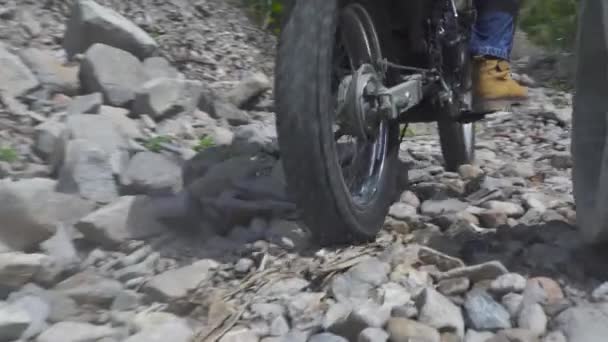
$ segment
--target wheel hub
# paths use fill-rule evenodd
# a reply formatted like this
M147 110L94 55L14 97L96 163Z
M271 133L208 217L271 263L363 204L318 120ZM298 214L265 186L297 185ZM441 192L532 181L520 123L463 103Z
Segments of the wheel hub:
M370 64L363 64L358 70L351 75L345 77L340 84L338 95L338 121L342 129L346 131L349 135L366 140L374 138L377 133L381 120L379 108L380 108L378 93L382 86L380 79L374 69Z

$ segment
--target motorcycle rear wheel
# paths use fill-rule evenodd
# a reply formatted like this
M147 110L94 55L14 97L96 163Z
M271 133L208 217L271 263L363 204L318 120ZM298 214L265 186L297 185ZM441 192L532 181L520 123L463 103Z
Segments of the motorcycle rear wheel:
M362 64L370 64L377 72L379 68L375 64L385 51L382 32L377 32L379 19L373 13L374 7L366 5L372 1L351 1L341 9L336 0L308 0L296 2L282 30L276 64L275 95L277 107L277 129L282 161L289 189L303 213L303 219L321 245L337 244L368 241L374 238L382 227L389 208L396 197L397 183L399 139L398 122L381 121L372 139L367 140L355 138L356 142L341 142L335 139L341 129L336 130L337 89L345 75L353 72ZM339 59L343 51L347 61ZM351 70L344 70L343 61Z

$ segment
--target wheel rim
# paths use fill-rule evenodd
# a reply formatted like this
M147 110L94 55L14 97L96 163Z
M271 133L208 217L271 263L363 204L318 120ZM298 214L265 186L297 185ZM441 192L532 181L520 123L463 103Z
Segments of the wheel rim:
M343 185L350 195L351 202L357 207L363 208L369 205L374 199L377 193L379 182L385 170L385 162L387 154L389 127L388 122L384 120L380 121L371 136L364 138L347 134L343 130L345 123L344 117L337 118L338 100L338 93L340 86L345 79L352 76L363 64L370 64L376 72L375 75L381 79L382 75L377 73L379 69L377 63L382 57L379 40L369 15L365 9L359 4L351 4L341 10L333 54L332 81L332 93L336 100L332 117L334 124L334 143L336 154L336 159L340 166ZM352 119L354 113L349 113L348 117Z

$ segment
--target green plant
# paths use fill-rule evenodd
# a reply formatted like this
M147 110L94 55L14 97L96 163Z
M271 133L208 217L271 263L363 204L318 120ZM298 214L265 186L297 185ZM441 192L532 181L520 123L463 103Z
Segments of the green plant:
M208 136L204 136L199 139L198 143L194 148L195 151L199 152L207 149L216 145L212 137Z
M284 0L242 0L244 4L247 8L251 17L265 29L269 29L277 35L279 32L281 18L284 10Z
M579 0L528 0L521 10L521 20L520 25L523 30L528 33L529 38L535 43L544 47L553 48L564 49L568 50L572 48L576 38Z
M11 163L17 160L18 158L17 152L11 147L0 147L0 161Z
M169 143L171 142L171 138L167 136L159 136L148 139L145 143L144 141L144 147L153 152L160 152L162 149L162 144Z

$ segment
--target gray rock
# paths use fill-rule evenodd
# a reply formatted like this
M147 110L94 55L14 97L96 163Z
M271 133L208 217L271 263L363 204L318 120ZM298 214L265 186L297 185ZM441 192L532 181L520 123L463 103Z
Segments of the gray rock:
M540 213L544 213L547 209L546 205L544 204L541 196L537 194L531 193L526 194L522 195L522 197L524 204L528 209L532 209Z
M63 134L67 133L67 126L63 123L55 120L49 119L35 127L34 134L34 151L45 160L50 162L54 166L58 166L55 164L62 162L64 152L62 142Z
M548 319L544 311L542 306L536 303L524 306L519 314L518 319L518 324L519 328L527 329L536 335L541 336L545 334L547 327Z
M465 293L469 289L470 285L470 280L467 278L463 278L459 278L445 279L439 282L437 289L439 292L447 296L457 295Z
M390 318L390 308L382 307L377 304L368 301L368 302L358 305L352 311L349 305L339 304L335 304L336 307L330 309L326 315L323 324L327 330L335 334L343 337L350 341L356 341L361 332L368 328L382 328Z
M53 325L37 337L36 342L74 342L97 341L104 338L112 338L117 336L118 332L114 329L108 326L98 326L86 323L74 322L60 322Z
M91 304L104 306L108 307L119 293L123 290L122 284L116 280L105 278L99 275L89 271L84 271L73 276L63 281L55 286L54 290L58 291L65 294L80 304Z
M79 313L76 302L63 293L52 290L46 290L30 283L21 288L19 291L11 293L8 298L8 302L18 305L18 301L24 298L35 297L40 299L44 302L47 303L50 309L48 316L48 322L60 322L77 316Z
M489 201L484 203L484 207L492 211L496 212L503 213L509 217L519 217L523 215L525 211L524 211L523 207L517 204L508 202L498 201Z
M412 341L431 342L440 342L441 338L437 329L419 322L403 318L391 318L388 323L386 329L389 335L389 340L392 342L408 342Z
M472 329L468 329L466 333L464 342L487 342L491 340L494 336L494 333L490 332L479 332Z
M542 341L543 342L567 342L567 340L563 333L560 331L553 331L555 332L551 332L544 337Z
M501 302L502 304L507 310L512 317L517 317L518 314L522 306L523 300L523 296L519 294L514 293L510 293L503 296Z
M117 49L107 45L101 44L95 44L86 51L79 74L83 89L87 92L102 92L105 104L121 107L130 105L135 98L136 91L138 90L145 79L145 74L142 66L138 59L126 51Z
M390 265L376 258L369 258L354 266L347 272L353 279L375 286L379 286L384 283L388 282L388 275L390 271Z
M259 293L269 297L280 296L292 296L300 292L304 289L308 287L310 283L304 279L297 277L292 277L288 278L285 278L275 282L268 284L264 286L260 289Z
M22 307L2 302L0 302L0 341L11 341L19 339L26 331L28 327L32 322L32 319L27 311L22 308Z
M260 122L250 124L236 127L232 144L236 149L242 153L255 153L259 151L270 152L270 153L278 151L278 145L276 132L275 128Z
M199 101L199 108L210 114L213 118L226 120L230 125L236 126L245 125L251 122L251 119L247 113L239 109L232 104L219 100L213 100L208 106L202 105Z
M284 307L279 304L269 303L254 303L251 307L251 311L256 317L260 317L266 321L272 321L277 317L285 315L285 311Z
M465 265L463 261L459 259L425 246L418 247L417 258L425 264L430 265L436 266L439 270L444 272L452 269L464 267ZM403 260L399 260L400 263Z
M239 327L237 326L226 333L218 342L258 342L259 340L258 336L251 330L244 327Z
M483 280L489 280L494 279L503 274L508 273L508 270L498 261L492 261L472 266L467 266L453 269L449 271L438 274L439 280L446 279L461 277L465 277L470 279L474 283Z
M133 23L115 11L109 8L101 6L91 0L79 0L74 3L70 17L65 31L65 35L63 39L63 46L69 57L85 51L92 45L96 43L100 43L115 47L129 52L143 59L152 55L157 51L158 45L148 34Z
M510 315L508 311L503 306L498 303L486 292L482 290L473 290L466 295L464 306L465 311L473 329L480 330L495 330L511 328Z
M241 273L247 273L254 265L254 261L248 258L242 258L236 263L234 268L236 272Z
M513 177L518 177L527 178L531 177L535 175L534 167L531 163L525 162L511 162L506 164L500 171L504 176Z
M80 139L76 139L68 142L66 148L64 164L60 171L57 187L58 192L73 194L78 194L84 198L93 202L106 204L115 200L118 198L118 190L113 177L113 172L108 153L100 147L89 141Z
M123 137L133 139L143 138L143 135L141 131L137 122L133 120L128 117L129 111L123 108L108 106L103 105L100 109L99 116L100 116L113 123L115 128L119 134Z
M417 216L417 209L409 204L399 202L392 205L389 210L389 215L397 219L402 220L413 218Z
M464 322L461 309L443 295L431 288L425 288L416 299L416 303L419 313L419 317L418 318L420 322L440 330L443 331L455 331L460 337L464 337Z
M477 166L473 165L465 164L466 165L461 165L458 169L459 174L463 179L468 180L475 179L483 175L483 170Z
M526 329L512 328L514 329L506 329L499 331L496 335L490 342L499 341L499 342L506 341L511 341L534 342L539 342L539 337L532 332Z
M216 262L209 260L200 260L188 266L167 271L152 278L144 287L145 292L154 300L163 301L170 301L181 298L187 295L189 291L193 290L199 287L201 283L209 279L214 269L219 266Z
M75 228L84 235L85 239L98 243L110 248L115 247L128 240L154 236L166 231L166 227L156 220L157 211L155 207L155 204L151 198L136 196L124 196L112 203L95 211L84 217L76 223Z
M126 137L122 136L120 132L112 121L101 115L83 114L69 116L66 121L68 138L76 140L77 139L87 140L99 147L110 156L127 147L127 142Z
M270 80L263 73L254 73L243 79L234 89L227 93L226 97L229 102L240 108L256 97L260 95L271 88Z
M72 65L65 65L54 55L52 51L33 48L27 48L20 51L19 54L22 60L29 68L38 79L43 86L52 92L64 93L68 95L76 95L80 88L80 82L78 78L79 67Z
M118 279L123 282L126 282L133 279L142 277L146 277L154 275L155 271L155 267L160 259L160 253L154 252L149 255L146 259L141 262L137 264L131 265L119 270L114 273L114 277Z
M393 307L407 304L411 302L411 294L402 286L396 283L391 282L382 285L381 289L383 301L383 306L388 307Z
M378 328L367 328L361 332L358 337L357 342L387 342L389 337L389 334L383 330Z
M195 334L188 325L182 322L171 322L169 323L161 324L157 326L147 328L126 339L125 342L164 342L170 340L174 342L190 342Z
M506 213L500 211L492 210L488 210L479 214L479 220L481 225L485 228L497 228L506 225L508 222L508 217Z
M0 221L4 225L0 233L0 251L3 245L5 251L10 249L23 250L32 248L41 242L48 239L55 233L58 224L63 223L70 225L92 210L94 205L78 197L55 192L56 182L50 179L32 178L15 182L7 181L0 181Z
M3 72L0 75L0 91L10 97L17 97L23 95L39 86L39 82L35 75L30 70L21 60L19 57L9 52L4 44L0 42L0 65L2 65Z
M174 79L179 77L179 73L177 69L170 65L169 61L162 57L150 57L143 61L144 72L145 72L147 81L158 78L170 78Z
M198 105L199 99L203 90L203 85L201 82L188 80L165 78L155 78L143 84L137 91L135 95L135 101L133 104L133 112L136 114L146 114L156 120L166 118L181 113L192 113Z
M50 305L38 296L29 295L20 298L12 302L10 305L20 308L26 312L30 321L28 327L21 335L21 339L29 339L35 337L48 327L46 322L50 314Z
M49 258L45 255L41 254L26 254L19 252L5 252L0 254L0 287L3 291L8 290L14 290L33 279L49 262Z
M608 327L605 323L608 319L608 305L603 304L592 304L574 307L568 309L559 314L552 323L557 329L563 332L569 341L584 342L590 342L603 341L608 334Z
M572 168L573 164L572 155L568 152L561 152L559 153L555 153L550 156L551 167L552 166L557 169L565 169Z
M71 237L64 226L59 225L54 235L49 239L41 243L40 246L41 250L51 257L55 263L60 267L62 271L71 271L78 268L81 261L74 245Z
M421 213L425 215L434 216L450 213L456 213L465 210L469 205L456 199L448 199L446 200L428 200L423 202L421 206Z
M490 291L495 294L502 295L512 292L519 293L523 292L526 286L526 278L516 273L508 273L500 276L493 281L490 286Z
M340 336L332 334L333 333L322 333L311 336L308 342L348 342L348 340Z
M143 310L132 317L132 324L135 331L141 331L156 327L161 325L170 324L186 324L185 319L179 317L174 314L168 312Z
M283 298L287 307L288 315L291 320L292 327L299 329L311 329L316 326L322 325L323 309L323 305L322 300L326 297L326 293L322 292L301 292L293 296Z
M173 194L181 190L182 181L181 176L181 169L178 164L168 157L162 154L151 152L140 152L135 155L128 164L127 168L120 178L122 185L128 193L139 194L160 195Z
M337 301L345 303L349 303L352 301L360 302L365 301L372 296L373 288L370 284L354 280L347 274L335 276L330 285L330 292Z
M142 303L143 295L137 292L130 290L123 290L117 294L112 303L110 309L113 311L125 311L134 310L138 308Z
M103 97L101 93L97 92L91 94L74 97L66 109L67 115L88 114L98 114L100 109L103 102Z
M591 296L594 301L601 302L608 302L608 282L605 282L599 286L594 289L591 295Z
M282 316L277 316L279 317L274 318L270 324L270 335L273 336L282 336L288 333L290 329L289 324L286 319Z

